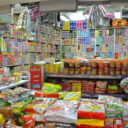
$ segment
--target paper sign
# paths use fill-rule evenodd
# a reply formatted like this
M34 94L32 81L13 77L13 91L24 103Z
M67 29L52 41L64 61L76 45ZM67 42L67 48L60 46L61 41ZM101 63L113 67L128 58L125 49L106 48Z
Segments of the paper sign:
M30 77L31 85L31 89L37 90L41 90L42 88L42 82L43 84L42 79L42 73L41 66L31 66L30 69Z

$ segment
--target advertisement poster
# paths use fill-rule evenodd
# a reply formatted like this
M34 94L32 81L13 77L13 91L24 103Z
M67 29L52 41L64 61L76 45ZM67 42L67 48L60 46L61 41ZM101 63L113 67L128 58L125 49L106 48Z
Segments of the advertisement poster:
M4 65L3 64L3 56L4 55L0 54L0 66Z
M37 90L41 90L42 88L42 82L43 84L42 79L42 71L41 66L31 66L30 69L30 79L31 85L31 89Z

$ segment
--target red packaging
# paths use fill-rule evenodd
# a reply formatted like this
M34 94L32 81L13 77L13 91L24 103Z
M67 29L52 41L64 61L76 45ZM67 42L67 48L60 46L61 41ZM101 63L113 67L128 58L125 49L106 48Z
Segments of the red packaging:
M84 125L77 125L77 127L75 128L104 128L102 127L92 126Z
M45 94L40 92L36 92L34 97L41 97L54 98L59 98L59 94Z
M114 128L123 128L123 120L121 119L115 119L114 122Z
M28 116L27 115L22 117L21 116L21 121L22 121L26 122L24 124L24 128L34 128L35 124L35 119L32 118L34 117Z
M81 86L82 93L94 93L95 91L95 82L92 82L88 81L90 82L86 81L82 81L82 88Z

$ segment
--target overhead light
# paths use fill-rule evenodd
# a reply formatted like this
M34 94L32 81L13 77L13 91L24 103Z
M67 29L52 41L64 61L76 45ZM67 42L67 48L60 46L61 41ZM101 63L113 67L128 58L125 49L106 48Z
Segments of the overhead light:
M60 19L63 21L69 21L69 19L63 15L59 17L61 18Z
M89 19L89 15L87 14L83 16L86 18L84 19Z
M69 16L70 20L76 21L77 20L85 20L85 18L83 14L83 12L75 12L77 13L72 13L74 14L70 15L70 18Z
M114 15L116 19L120 19L121 17L121 12L115 12Z

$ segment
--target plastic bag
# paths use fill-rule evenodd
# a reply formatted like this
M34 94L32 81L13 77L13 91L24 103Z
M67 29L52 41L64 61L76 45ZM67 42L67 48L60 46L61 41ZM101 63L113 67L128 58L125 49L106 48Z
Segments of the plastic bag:
M19 120L24 121L24 128L34 128L35 124L35 119L32 117L28 115L21 117L21 119Z
M42 114L48 109L49 105L50 105L56 101L56 99L54 98L35 98L35 100L31 103L26 106L23 111L31 113L35 113Z
M62 90L62 89L61 85L48 83L44 83L44 86L42 92L46 94L58 94L58 92Z
M101 127L104 127L104 121L103 120L91 119L78 119L77 124L78 125L82 125L80 124L84 125L95 126Z
M5 120L2 114L0 114L0 124L6 123L5 122Z
M105 120L105 108L104 104L98 103L98 101L96 100L86 99L82 99L81 102L80 106L78 110L78 117L81 118L85 118L96 119Z
M79 101L81 98L81 92L69 92L65 95L64 100L68 100Z
M36 92L34 96L35 97L41 97L54 98L59 98L59 94L45 94L40 92Z
M77 101L69 101L57 100L54 104L50 106L50 108L46 111L45 116L46 116L46 120L55 122L68 123L76 123L77 119L77 111L79 104Z
M63 92L59 92L59 99L63 99L67 94L69 92L64 91Z

